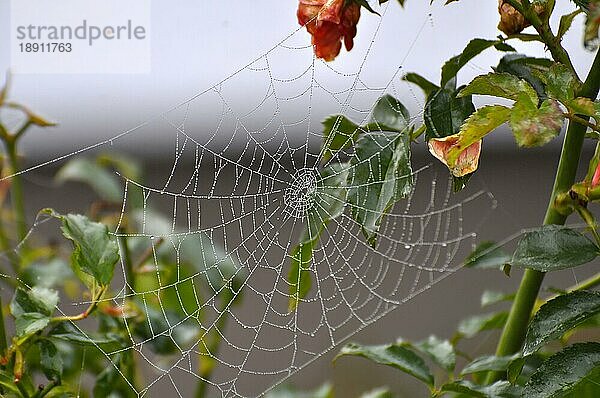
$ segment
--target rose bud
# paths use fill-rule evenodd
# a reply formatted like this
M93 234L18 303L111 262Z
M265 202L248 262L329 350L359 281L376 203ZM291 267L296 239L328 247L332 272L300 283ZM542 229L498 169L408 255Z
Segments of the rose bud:
M477 170L481 149L482 141L480 140L472 144L463 150L458 156L454 164L450 165L448 162L448 155L451 149L455 147L459 140L459 135L453 135L441 138L433 138L428 141L428 145L430 153L448 167L454 177L461 177L471 173Z
M357 31L356 26L360 17L360 5L352 1L340 0L300 0L297 15L299 24L306 27L307 31L311 34L316 57L329 61L334 60L341 50L342 41L349 52L353 46L353 41Z

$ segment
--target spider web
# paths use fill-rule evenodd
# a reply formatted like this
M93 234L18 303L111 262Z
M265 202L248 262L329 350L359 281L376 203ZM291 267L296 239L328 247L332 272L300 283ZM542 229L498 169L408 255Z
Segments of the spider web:
M476 230L463 230L465 213L475 212L480 217L496 203L490 193L469 191L453 196L451 181L437 177L435 166L413 166L414 188L408 198L397 203L382 220L375 248L367 243L349 210L327 224L315 249L309 270L313 283L309 294L301 299L296 310L289 310L290 286L288 279L290 254L304 229L306 214L311 207L335 198L327 196L328 178L321 178L318 171L324 160L321 120L326 116L317 105L326 101L336 105L340 113L358 122L368 121L374 101L387 92L397 97L407 92L419 103L419 99L401 79L402 65L390 67L386 84L374 86L362 80L387 10L385 4L373 38L358 65L344 66L315 59L303 28L297 29L247 66L156 118L106 140L28 169L23 173L102 147L128 147L147 141L154 131L172 135L174 144L172 165L160 187L125 178L120 224L127 222L137 232L121 234L119 226L114 233L140 247L152 248L146 270L155 287L139 291L125 282L126 266L121 263L121 277L112 282L114 295L106 300L120 306L135 298L146 311L157 312L153 322L149 316L147 337L141 339L123 318L130 335L127 347L109 351L98 347L111 362L116 354L134 351L145 365L143 386L130 385L140 397L171 390L179 396L190 396L192 385L201 380L209 384L209 396L236 397L258 396L391 311L457 270L476 239ZM177 259L176 282L163 282L163 256L173 256ZM251 81L263 87L261 98L240 97L239 81ZM156 354L157 346L175 344L177 353L166 358ZM183 316L175 317L165 303L175 300ZM166 222L157 216L157 209L168 209L170 216ZM406 58L422 33L417 31L414 40L406 45ZM216 366L209 379L204 378L206 362ZM211 351L211 340L222 339L218 352ZM189 335L190 324L200 328L200 334ZM424 16L422 30L431 24L431 15ZM340 160L336 154L328 163ZM191 161L192 171L183 163ZM196 262L196 267L190 270L188 264Z

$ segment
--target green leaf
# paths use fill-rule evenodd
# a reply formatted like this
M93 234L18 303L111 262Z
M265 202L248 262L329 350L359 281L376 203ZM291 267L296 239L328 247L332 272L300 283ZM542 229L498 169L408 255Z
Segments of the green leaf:
M459 132L463 123L475 110L471 96L465 96L457 98L456 93L446 89L441 89L432 93L425 106L424 113L424 121L427 128L426 135L426 140L433 138L442 138Z
M545 361L531 377L527 383L524 390L524 396L528 398L555 398L568 396L582 386L598 379L600 371L600 343L591 342L572 345L553 355Z
M496 313L492 313L472 316L461 321L458 326L457 331L461 337L471 338L483 331L502 328L506 322L508 316L508 312L498 312Z
M491 241L484 241L477 246L474 251L469 254L465 261L465 267L483 269L502 269L502 267L510 261L511 256L502 250L502 247Z
M344 116L342 115L333 115L326 118L322 123L324 128L323 133L324 142L323 145L323 159L327 160L333 157L338 152L350 148L355 142L359 134L359 126Z
M311 274L309 268L312 260L313 250L317 243L322 232L329 221L338 217L343 213L345 207L347 190L346 185L348 178L348 164L335 163L321 171L319 181L313 198L314 203L305 216L307 224L300 242L290 253L291 263L288 279L290 286L289 310L292 311L296 309L300 300L306 297L312 287Z
M366 358L379 364L393 367L415 377L430 386L434 386L434 379L429 369L422 358L409 349L400 344L365 346L353 343L349 343L342 348L339 354L335 357L334 361L343 356L356 356Z
M72 265L76 270L80 270L87 274L91 275L99 285L104 286L109 285L112 279L115 266L119 258L119 250L117 242L114 236L110 235L107 227L103 224L91 221L86 217L82 215L69 214L65 216L60 215L52 210L44 210L48 213L62 220L62 228L63 235L73 243L74 249L71 257Z
M442 68L441 83L442 88L449 81L457 75L458 71L472 59L483 51L498 43L498 40L488 40L476 38L469 42L461 54L452 58L445 63Z
M379 16L380 14L377 12L373 10L373 9L368 2L368 0L352 0L356 3L360 5L366 9L370 12Z
M581 85L576 76L564 65L555 62L546 72L536 71L535 73L546 85L546 92L549 97L563 102L574 98Z
M575 17L581 13L582 12L581 8L576 10L570 13L563 15L560 20L559 27L557 35L557 40L562 40L562 39L566 33L570 28Z
M508 294L501 292L487 290L483 292L480 300L482 309L483 308L505 301L511 301L515 298L515 294Z
M47 316L39 313L26 313L16 317L15 321L15 325L16 335L20 337L33 334L44 329L49 323L51 319Z
M518 145L522 147L526 147L541 146L547 143L559 134L563 123L563 115L558 103L554 100L546 100L542 102L540 108L523 94L515 104L511 114L510 125Z
M511 262L513 266L533 269L544 272L575 267L592 261L599 253L597 246L582 234L574 230L560 226L552 225L547 225L535 230L525 233L518 243Z
M462 97L475 94L480 95L486 95L504 98L516 101L523 95L527 97L533 103L537 104L538 98L536 91L528 82L508 73L489 73L489 74L477 76L464 88L460 92L457 96Z
M127 367L131 365L127 363L126 354L121 353L114 356L111 360L112 364L106 367L97 377L93 390L93 398L111 398L115 397L124 398L134 398L138 397L138 394L125 378L123 375L129 373Z
M584 44L587 50L593 51L597 49L600 41L598 36L600 25L600 7L598 7L597 1L594 0L593 7L588 7L587 12L584 35Z
M367 392L361 395L360 398L393 398L396 396L386 388L377 388L377 389Z
M55 178L58 182L75 181L84 183L88 185L103 199L112 202L120 202L123 198L123 190L116 175L110 172L92 160L83 158L77 158L68 162L60 169Z
M561 337L564 333L596 315L600 313L600 293L594 292L578 291L559 296L545 303L538 311L533 318L528 328L523 351L524 355L530 355L542 347L547 342Z
M455 368L456 362L456 355L454 351L454 348L448 340L442 340L432 335L426 340L418 342L413 345L416 349L430 357L433 361L444 369L450 372Z
M312 391L301 392L291 388L287 386L278 387L269 392L265 396L265 398L334 398L334 393L332 384L327 383Z
M60 353L52 341L45 339L41 339L37 341L40 351L40 364L44 373L49 380L58 380L62 376L63 368L63 361Z
M379 126L382 131L389 131L401 132L409 127L410 116L408 111L403 104L391 95L387 94L379 98L374 107L371 117L371 122Z
M499 105L492 105L480 108L467 118L461 127L457 143L449 150L447 157L448 166L453 167L462 152L471 145L479 141L486 135L507 121L510 117L511 112L509 108Z
M8 96L8 93L10 89L11 81L11 76L10 72L6 74L6 78L5 83L1 90L0 91L0 106L4 105L5 102Z
M410 160L410 136L407 131L402 133L370 133L361 137L355 147L355 153L351 160L351 167L348 176L348 188L347 201L351 206L351 214L354 219L361 227L364 235L371 246L375 245L380 224L384 216L396 202L408 196L412 189L413 178Z
M14 376L3 370L0 370L0 385L5 393L9 393L12 394L7 397L12 397L14 396L19 397L23 396L14 381Z
M454 382L446 384L441 387L441 391L448 392L453 392L465 395L469 397L486 398L523 398L521 388L512 385L506 381L499 381L493 384L485 386L478 385L466 380L459 380Z
M307 296L312 287L312 281L311 272L309 269L312 259L314 242L309 242L307 243L301 243L294 248L290 256L291 258L291 267L288 275L289 293L288 311L291 312L296 310L301 300Z
M515 359L519 357L519 353L515 355L507 356L484 356L477 358L466 365L461 372L461 376L473 373L492 371L500 371L502 372L507 370L509 366Z
M515 76L529 83L534 89L541 100L547 99L544 84L538 77L534 75L533 71L539 69L546 70L553 64L552 60L529 57L522 54L506 54L499 62L494 70L498 73L507 73Z
M20 287L19 286L16 290L10 305L11 314L16 317L29 313L38 313L48 317L52 315L58 303L58 293L54 290L35 286L31 290L26 290Z
M440 89L440 87L430 81L422 76L416 73L408 73L402 77L403 79L416 85L422 90L427 98L428 98L431 93Z
M28 266L23 272L23 279L29 286L37 286L47 288L52 288L63 285L66 281L74 278L74 275L67 262L60 258L55 258L47 262L35 262Z
M505 42L497 42L494 46L498 51L511 52L515 52L516 50L516 49Z
M123 347L117 335L109 333L98 333L86 331L83 331L70 322L61 322L49 331L48 336L50 338L56 339L67 342L85 346L94 346L108 352L113 351Z

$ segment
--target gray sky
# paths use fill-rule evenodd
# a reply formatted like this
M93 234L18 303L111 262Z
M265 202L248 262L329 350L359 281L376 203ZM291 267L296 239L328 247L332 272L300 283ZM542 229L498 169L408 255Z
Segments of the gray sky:
M65 153L114 135L153 117L222 80L270 48L297 28L295 1L243 1L239 0L202 2L191 0L172 2L153 0L152 4L151 47L152 53L151 74L38 74L18 75L14 77L12 96L61 125L51 130L31 132L26 141L28 152L46 158ZM403 71L417 71L434 81L439 80L439 68L446 59L460 52L472 37L492 38L497 35L497 1L463 0L445 7L437 0L432 7L427 0L409 0L404 11L392 0L383 19L363 11L354 48L350 54L344 51L331 66L342 71L355 71L365 58L365 52L379 26L378 34L360 78L369 85L384 86L401 64ZM251 74L239 74L228 81L230 96L235 100L251 102L264 96L264 86ZM572 49L575 66L584 73L593 56L581 46L583 16L579 16L565 40L565 46ZM307 52L288 52L272 55L273 69L282 76L292 76L303 61L309 65L311 59ZM500 57L492 51L488 51L469 64L459 76L461 83L466 83L475 75L486 72ZM8 69L8 0L0 2L0 33L6 40L0 40L0 70ZM172 136L153 131L139 139L144 150L153 151L172 140ZM411 92L406 85L397 84L398 94L415 112L422 102L417 91ZM329 99L316 96L313 105L318 115L339 112L340 106ZM542 46L514 43L518 49L531 55L544 56ZM336 88L338 83L336 74L323 72L319 80L327 87ZM308 45L310 38L304 31L292 38L294 43ZM357 106L367 106L371 97L357 93L354 100ZM188 125L201 133L202 123L215 115L207 114L202 118L197 118L198 125ZM562 0L557 3L558 11L572 9L572 2ZM300 103L297 109L299 114L306 110ZM265 105L265 114L274 112ZM295 108L291 107L286 111L293 113Z

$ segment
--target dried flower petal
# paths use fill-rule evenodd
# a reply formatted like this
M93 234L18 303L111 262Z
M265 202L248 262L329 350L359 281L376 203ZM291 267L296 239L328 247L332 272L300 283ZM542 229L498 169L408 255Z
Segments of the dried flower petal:
M459 134L452 135L442 138L433 138L429 140L428 145L430 153L449 168L453 176L457 177L461 177L471 173L477 170L481 151L482 140L480 140L472 144L462 151L458 157L454 165L448 165L448 153L459 142Z
M297 14L298 20L301 25L306 26L307 31L312 35L312 42L316 56L327 61L332 61L339 53L341 49L342 41L349 52L353 46L353 40L357 33L356 25L360 17L360 5L356 3L343 0L300 0Z
M498 25L498 29L508 35L518 34L523 30L531 25L529 21L524 16L505 0L499 0L498 10L500 15L500 21ZM536 14L541 15L546 11L545 4L537 3L533 5Z

